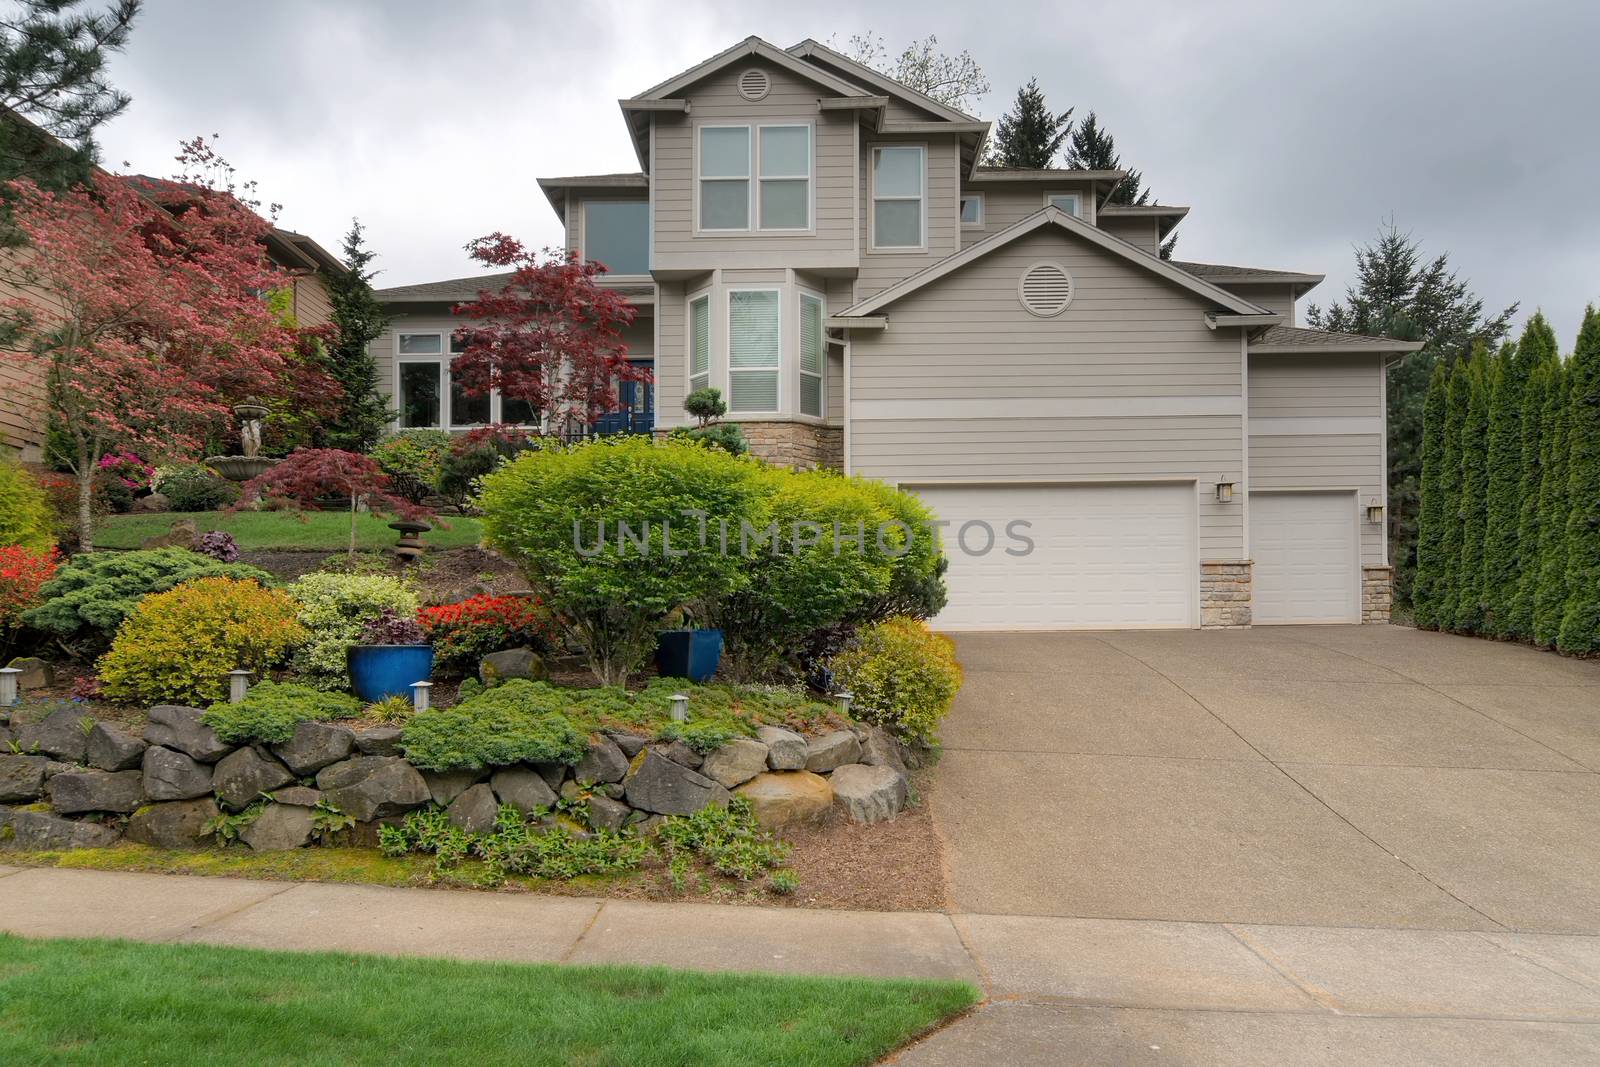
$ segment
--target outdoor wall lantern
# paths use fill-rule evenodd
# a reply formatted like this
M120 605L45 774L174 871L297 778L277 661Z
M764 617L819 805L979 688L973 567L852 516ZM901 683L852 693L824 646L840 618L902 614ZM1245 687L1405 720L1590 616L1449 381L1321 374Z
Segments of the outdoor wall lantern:
M1231 503L1233 499L1234 493L1235 483L1227 481L1223 481L1219 480L1216 484L1215 489L1216 501L1221 504Z
M238 704L244 702L249 686L249 681L254 672L247 669L237 669L229 672L229 703Z
M1366 519L1369 524L1376 525L1381 525L1384 520L1384 507L1378 500L1374 499L1369 501L1366 507Z
M670 715L672 720L676 722L685 722L688 718L689 695L678 693L670 696Z
M6 667L0 669L0 708L9 707L19 703L18 690L18 677L23 671L19 668Z

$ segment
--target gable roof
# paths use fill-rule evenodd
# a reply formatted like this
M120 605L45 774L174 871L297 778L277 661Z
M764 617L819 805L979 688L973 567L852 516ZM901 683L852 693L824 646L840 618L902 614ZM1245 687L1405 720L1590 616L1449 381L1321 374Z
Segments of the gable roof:
M565 220L566 191L570 189L595 190L600 189L634 189L649 190L649 178L642 172L621 172L606 174L552 177L537 179L537 183L546 196L559 218Z
M1408 353L1424 348L1424 343L1406 341L1380 336L1362 335L1330 330L1317 330L1279 325L1269 327L1257 340L1250 342L1249 352L1257 354L1283 354L1329 352L1364 353Z
M515 272L499 272L424 283L397 286L376 290L375 297L383 304L426 303L441 303L456 304L476 300L482 290L496 291L502 289ZM597 282L622 294L635 304L654 303L654 284L609 285L601 278Z
M842 54L812 39L808 38L788 48L787 52L794 56L817 59L840 70L855 81L893 96L920 109L952 122L982 122L980 118L944 104L888 76Z
M844 96L870 96L865 90L793 55L753 35L712 57L622 102L624 110L631 101L657 100L669 96L745 57L758 56L790 72Z
M873 296L839 313L836 318L857 318L868 316L930 283L962 269L969 264L1014 241L1046 226L1056 226L1193 293L1238 314L1251 315L1269 315L1273 313L1176 267L1051 205L1038 212L906 278Z

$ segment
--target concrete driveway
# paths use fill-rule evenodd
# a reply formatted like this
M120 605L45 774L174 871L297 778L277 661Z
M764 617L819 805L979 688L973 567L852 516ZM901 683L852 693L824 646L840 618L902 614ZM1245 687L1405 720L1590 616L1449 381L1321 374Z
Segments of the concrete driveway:
M1170 1062L1155 1046L1186 1062L1269 1062L1361 1062L1384 1048L1383 1062L1490 1062L1600 1059L1600 667L1517 646L1390 627L1292 627L1243 631L964 635L957 642L967 681L947 726L933 813L947 843L950 905L997 998L977 1017L906 1054L905 1064L955 1063L1005 1039L1034 1041L1013 1063Z

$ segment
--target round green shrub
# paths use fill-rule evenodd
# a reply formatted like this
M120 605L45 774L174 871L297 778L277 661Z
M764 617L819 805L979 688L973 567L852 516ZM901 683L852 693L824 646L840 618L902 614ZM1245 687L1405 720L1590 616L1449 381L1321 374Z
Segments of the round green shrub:
M346 660L347 650L360 642L363 627L387 610L406 618L414 618L419 605L415 592L406 582L391 576L312 572L292 582L286 590L299 604L297 619L309 632L309 638L294 655L293 667L307 683L321 689L343 689L348 682Z
M52 504L45 491L28 471L12 460L0 460L0 547L20 546L32 552L45 552L56 545Z
M879 725L903 742L924 746L936 744L939 725L947 714L960 687L963 674L955 658L953 641L930 630L921 620L897 617L861 629L857 645L833 656L828 663L840 688L853 694L852 715L859 721Z
M246 564L225 564L177 546L150 550L84 553L71 557L39 591L44 602L24 615L25 624L65 638L106 641L145 596L166 591L186 581L210 576L252 580L266 587L274 584L270 573Z
M453 438L448 431L436 429L407 429L398 432L382 441L370 453L391 480L396 493L414 504L419 504L438 491L440 477L446 461L451 454Z
M359 718L363 712L360 702L352 696L321 691L305 685L264 681L249 689L243 702L237 703L220 702L211 705L202 716L201 721L212 728L223 742L233 744L256 743L284 743L291 739L297 724L303 721L322 721Z
M239 490L234 484L222 478L205 466L196 463L158 470L154 489L169 499L171 510L178 512L201 512L219 510L237 501Z

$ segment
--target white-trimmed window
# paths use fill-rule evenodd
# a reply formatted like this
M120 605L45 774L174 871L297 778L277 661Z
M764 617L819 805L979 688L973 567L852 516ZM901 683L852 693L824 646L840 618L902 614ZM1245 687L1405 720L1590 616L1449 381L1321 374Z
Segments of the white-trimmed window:
M399 412L397 422L401 429L421 428L462 429L494 422L539 426L539 414L526 401L502 397L497 389L483 396L470 396L462 389L453 372L453 360L465 347L449 331L401 332L396 337L396 389Z
M454 357L464 350L464 344L452 335L449 345L451 355L450 366L450 392L449 417L451 427L468 427L484 425L493 421L494 392L470 396L461 386L454 369Z
M811 190L812 128L808 125L766 125L758 127L758 227L763 230L806 230L810 228Z
M773 413L779 411L781 362L781 291L774 289L757 290L731 290L728 295L729 411L737 413Z
M688 314L689 340L689 360L688 391L693 392L710 387L710 298L709 293L690 299Z
M611 200L588 200L582 205L582 250L585 261L597 261L604 265L610 274L620 276L644 276L649 274L649 206L647 201Z
M699 229L705 231L743 231L750 229L751 180L751 130L749 126L707 126L699 127L698 138Z
M799 298L800 319L799 335L800 413L821 418L824 413L825 377L826 363L825 312L823 299L803 291Z
M984 201L982 193L968 193L962 195L960 201L960 225L964 228L982 228L984 224Z
M925 244L925 189L926 185L925 148L919 145L875 146L872 158L872 248L883 250L920 250Z
M1083 214L1082 209L1082 194L1077 192L1047 192L1045 196L1045 206L1054 206L1065 213L1081 218Z

